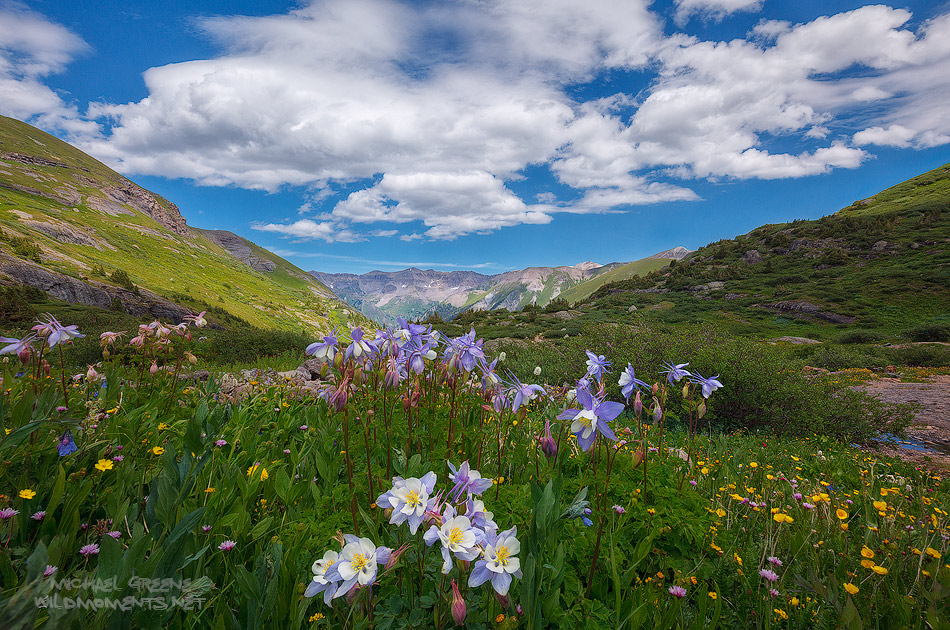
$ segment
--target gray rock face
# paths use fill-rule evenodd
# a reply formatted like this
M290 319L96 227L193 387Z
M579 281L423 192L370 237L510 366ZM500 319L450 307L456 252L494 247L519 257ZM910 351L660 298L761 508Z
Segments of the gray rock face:
M758 250L749 250L743 255L742 260L745 264L756 264L762 262L762 256Z
M204 232L208 238L217 244L243 263L260 272L272 272L276 269L276 265L273 261L261 258L253 254L252 249L243 238L229 231L223 230L209 230Z
M162 200L168 205L168 209L161 204L156 196L130 181L126 181L122 186L110 186L102 189L107 196L119 203L126 204L147 215L171 231L183 236L189 235L185 221L176 205L166 200Z
M321 380L321 377L320 373L323 362L317 359L307 359L297 368L296 373L306 381Z
M766 308L792 314L799 314L807 316L812 316L833 323L853 324L857 318L821 310L818 306L806 301L781 301L774 303L762 305Z

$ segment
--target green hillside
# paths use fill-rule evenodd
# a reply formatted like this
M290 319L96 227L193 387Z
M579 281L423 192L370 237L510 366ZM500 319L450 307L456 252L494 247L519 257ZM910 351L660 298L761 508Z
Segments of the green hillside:
M653 271L661 269L669 265L670 260L664 259L642 259L618 266L566 290L560 294L560 298L572 303L584 300L606 284L625 280L639 276L644 276Z
M116 299L126 311L160 313L174 319L177 313L214 307L257 327L290 330L325 331L338 323L367 321L355 310L339 301L330 291L296 266L238 236L223 232L239 253L230 252L208 236L208 231L188 227L174 204L143 189L72 146L29 125L10 118L0 118L0 283L33 285L60 299L107 307Z

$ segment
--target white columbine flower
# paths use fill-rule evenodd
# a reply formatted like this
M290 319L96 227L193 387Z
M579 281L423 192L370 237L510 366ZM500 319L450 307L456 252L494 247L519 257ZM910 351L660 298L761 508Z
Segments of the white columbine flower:
M454 516L454 510L451 506L447 506L442 525L438 527L434 525L425 534L424 538L427 545L431 545L437 540L441 540L443 561L442 574L449 574L452 565L451 554L453 553L460 558L467 561L473 560L479 556L479 552L476 546L476 535L471 525L469 518L465 516Z
M343 580L333 597L339 597L345 595L357 584L361 586L368 586L375 582L378 570L378 564L384 564L390 560L391 550L385 547L376 547L369 538L361 538L348 534L344 536L346 543L339 555L338 560L324 572L324 579L330 582L336 582L338 578Z
M339 560L339 555L336 551L328 550L324 555L322 559L315 561L312 566L313 578L305 592L305 597L312 597L321 592L324 592L324 601L328 606L337 589L337 583L326 580L326 572Z
M403 479L399 477L393 478L393 488L377 497L376 504L384 509L392 508L393 512L390 518L390 524L399 525L408 520L410 531L414 535L424 519L425 512L432 507L430 497L435 485L437 477L435 473L430 471L420 479L416 478Z

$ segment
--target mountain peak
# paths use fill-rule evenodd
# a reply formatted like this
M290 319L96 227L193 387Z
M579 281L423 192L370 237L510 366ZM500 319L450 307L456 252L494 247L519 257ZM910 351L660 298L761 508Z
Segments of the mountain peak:
M681 260L691 253L693 252L682 246L678 246L671 249L663 251L647 257L649 259L662 259Z

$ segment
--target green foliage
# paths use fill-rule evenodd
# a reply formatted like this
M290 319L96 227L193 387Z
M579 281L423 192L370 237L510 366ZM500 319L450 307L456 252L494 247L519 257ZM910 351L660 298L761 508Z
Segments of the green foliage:
M41 291L30 286L17 284L10 286L0 286L0 322L7 323L21 322L32 319L37 313L34 303L40 300L44 297Z
M9 245L15 255L39 263L43 262L41 256L42 251L38 244L28 238L5 233L0 227L0 241Z
M905 331L904 335L912 341L919 342L946 342L950 341L950 322L943 322L935 321L931 323L921 324Z
M111 281L119 285L136 294L139 294L139 290L132 281L128 273L122 269L116 269L109 277Z

